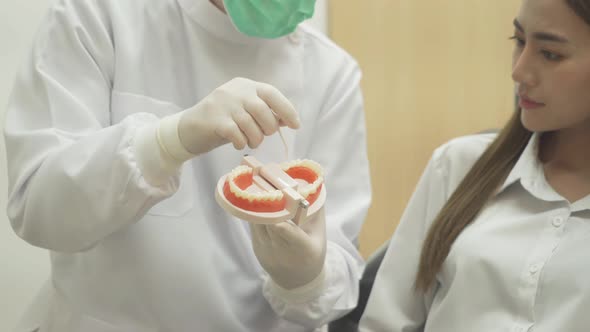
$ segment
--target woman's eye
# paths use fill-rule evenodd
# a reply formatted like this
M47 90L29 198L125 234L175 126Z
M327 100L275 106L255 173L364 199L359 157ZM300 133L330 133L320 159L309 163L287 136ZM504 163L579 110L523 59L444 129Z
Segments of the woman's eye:
M542 50L541 52L542 54L547 60L552 61L557 61L561 60L562 56L552 52L546 50Z

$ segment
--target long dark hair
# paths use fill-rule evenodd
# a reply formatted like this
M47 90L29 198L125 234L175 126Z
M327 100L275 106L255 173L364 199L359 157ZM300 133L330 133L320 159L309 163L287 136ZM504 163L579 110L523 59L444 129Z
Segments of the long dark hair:
M436 217L425 239L422 250L415 285L416 290L423 293L427 292L433 284L454 242L459 235L477 216L483 207L498 189L512 169L529 141L532 134L522 124L520 118L521 110L517 109L509 121L467 174ZM565 0L569 7L590 26L590 0Z

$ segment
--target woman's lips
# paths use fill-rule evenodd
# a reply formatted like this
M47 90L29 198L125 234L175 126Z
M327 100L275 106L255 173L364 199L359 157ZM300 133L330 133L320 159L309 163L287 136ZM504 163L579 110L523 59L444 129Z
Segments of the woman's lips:
M541 108L539 107L545 106L545 104L537 102L523 95L519 95L519 106L524 109L532 109Z

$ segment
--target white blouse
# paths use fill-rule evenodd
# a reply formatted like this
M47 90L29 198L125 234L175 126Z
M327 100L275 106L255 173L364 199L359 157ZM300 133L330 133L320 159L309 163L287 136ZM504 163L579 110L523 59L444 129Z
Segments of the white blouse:
M468 171L496 136L487 134L455 139L436 150L424 173L393 237L378 274L364 315L361 321L361 331L411 332L416 331L475 332L498 331L573 332L590 330L590 263L590 207L590 196L571 203L557 193L546 181L541 163L537 157L538 134L534 135L500 190L472 224L463 231L454 244L437 278L437 286L426 296L417 294L413 288L423 241L434 218Z

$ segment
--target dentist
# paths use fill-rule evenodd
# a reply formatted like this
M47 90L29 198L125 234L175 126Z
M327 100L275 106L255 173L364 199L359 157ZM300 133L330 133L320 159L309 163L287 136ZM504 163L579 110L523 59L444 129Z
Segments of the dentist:
M327 38L300 23L313 15L315 0L128 0L57 0L45 18L30 53L18 75L10 99L5 124L9 182L8 215L14 230L25 241L50 252L52 274L16 331L66 332L311 331L355 307L363 261L355 245L371 199L360 71L355 61ZM214 189L218 178L239 164L245 152L264 162L283 161L284 147L276 132L282 127L291 159L311 159L323 166L327 196L325 210L300 228L287 223L252 229L247 221L236 220L214 203Z

